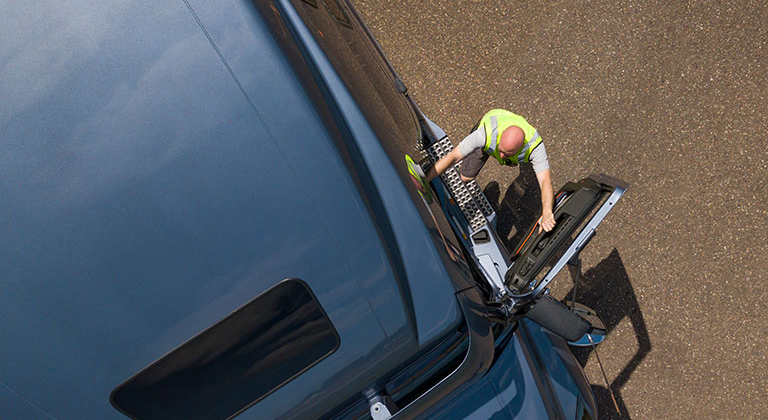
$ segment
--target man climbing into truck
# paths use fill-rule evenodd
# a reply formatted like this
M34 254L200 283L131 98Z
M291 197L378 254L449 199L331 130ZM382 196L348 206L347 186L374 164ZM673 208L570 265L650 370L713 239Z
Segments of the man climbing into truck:
M460 176L463 182L473 181L491 155L503 166L515 166L520 163L531 163L537 178L541 194L542 215L538 222L540 229L549 232L556 224L553 213L553 190L548 160L544 144L536 129L521 116L502 109L493 109L485 114L467 137L449 153L436 162L426 175L426 184L463 159L460 171Z

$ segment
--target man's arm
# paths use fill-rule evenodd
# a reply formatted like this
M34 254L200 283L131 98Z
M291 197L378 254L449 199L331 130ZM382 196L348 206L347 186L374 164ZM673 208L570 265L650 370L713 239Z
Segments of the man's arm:
M436 177L442 174L449 168L453 166L463 158L458 146L457 145L453 150L443 157L436 162L434 166L430 168L426 175L426 179L425 181L427 184Z
M542 205L542 217L540 221L540 226L539 233L542 229L548 232L552 230L556 224L553 213L553 209L554 195L551 180L551 173L549 169L536 173L540 188Z
M428 183L436 177L442 174L457 163L475 150L484 146L485 142L485 132L483 127L481 126L467 136L449 153L438 161L426 174L426 182ZM462 181L467 182L467 180L462 176Z

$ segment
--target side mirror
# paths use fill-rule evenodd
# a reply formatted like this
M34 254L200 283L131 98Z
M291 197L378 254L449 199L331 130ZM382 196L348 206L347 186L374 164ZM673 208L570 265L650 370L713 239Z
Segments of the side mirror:
M548 295L543 295L524 316L532 320L567 341L572 346L590 346L603 341L606 333L605 325L592 309L584 305L576 303L573 311L567 306Z
M574 304L574 312L591 324L590 330L578 340L569 342L569 345L577 347L588 347L599 344L606 338L607 330L604 323L594 310L577 302Z
M549 295L543 295L524 316L530 319L554 333L569 342L576 342L589 332L591 327L590 323L580 316L573 312L566 306Z

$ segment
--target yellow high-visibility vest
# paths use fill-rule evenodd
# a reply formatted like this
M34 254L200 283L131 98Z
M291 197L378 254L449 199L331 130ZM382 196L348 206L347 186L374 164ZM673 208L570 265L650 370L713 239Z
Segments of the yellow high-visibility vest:
M520 162L528 163L530 159L530 155L534 148L543 141L535 128L526 121L523 117L508 111L501 109L495 109L486 113L481 119L479 124L483 126L485 131L486 139L483 151L492 156L502 165L514 165ZM501 158L498 148L503 131L511 126L515 126L519 127L523 130L525 139L521 148L516 155L505 159Z

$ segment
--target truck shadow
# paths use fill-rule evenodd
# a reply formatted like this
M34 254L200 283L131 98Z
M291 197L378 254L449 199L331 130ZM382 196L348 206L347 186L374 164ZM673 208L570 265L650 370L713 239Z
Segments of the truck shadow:
M608 388L602 385L592 385L600 412L601 417L615 419L630 419L629 413L621 397L621 390L628 382L632 374L652 349L647 327L634 291L624 265L618 251L614 249L605 259L582 274L576 297L577 301L597 310L605 324L609 335L624 318L628 318L632 326L637 344L637 350L610 384L610 389L614 392L620 413L616 413ZM573 352L580 364L585 366L593 350L589 348L574 348ZM602 378L591 378L592 383L603 383ZM565 295L569 300L572 293L572 288ZM615 372L606 371L610 378Z
M615 409L609 390L605 385L600 373L590 375L590 381L597 402L600 418L615 419L631 419L620 392L642 361L650 352L652 347L647 327L632 285L618 250L614 249L607 257L595 266L582 273L577 292L576 301L595 309L605 324L609 341L611 333L625 317L629 319L634 331L637 349L635 353L617 375L610 366L606 366L606 374L609 378L614 377L609 386L615 396L619 411ZM499 185L494 182L488 183L484 192L497 212L497 229L502 240L510 234L514 226L516 230L515 235L504 242L507 247L514 254L514 246L521 241L540 214L540 194L533 170L521 167L520 175L507 190L499 203ZM592 347L571 348L577 360L584 368L593 352ZM569 301L573 292L573 286L565 293L558 292L556 296L563 296ZM574 267L568 266L574 279ZM560 285L557 290L563 290L568 287ZM598 367L589 372L600 372Z

